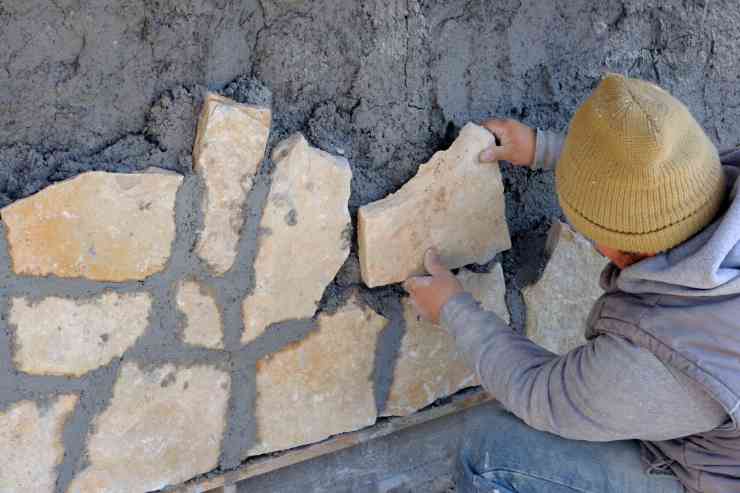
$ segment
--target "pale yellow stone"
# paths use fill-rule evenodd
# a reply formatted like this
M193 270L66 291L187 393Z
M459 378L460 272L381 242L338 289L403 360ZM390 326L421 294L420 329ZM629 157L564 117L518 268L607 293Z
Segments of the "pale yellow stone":
M230 390L230 376L222 371L204 366L179 369L169 364L147 371L138 368L134 362L123 366L114 388L111 403L93 422L93 431L88 440L89 465L76 477L69 488L70 492L123 493L155 491L169 485L176 485L217 467Z
M195 171L202 177L206 188L202 205L204 217L204 225L197 244L196 252L216 274L223 274L231 268L236 257L239 234L243 221L243 208L247 194L253 186L253 178L264 156L271 125L271 109L242 104L210 92L205 99L199 122L193 153Z
M184 330L184 341L189 344L213 348L223 348L223 341L222 320L219 308L212 293L208 291L206 287L194 281L187 281L180 284L177 295L177 307L185 315L186 319Z
M41 407L33 402L25 401L12 405L5 411L0 413L0 493L50 493L54 491L57 475L55 468L61 463L64 453L62 438L64 426L79 399L74 395L63 395L53 399L47 406Z
M49 297L35 303L23 298L12 298L10 309L10 324L15 327L15 363L19 370L32 374L78 376L108 363L114 358L121 356L146 331L151 304L151 297L148 293L120 294L108 292L98 297L79 300L56 297Z
M478 385L478 381L473 369L469 367L464 358L456 349L454 340L443 328L423 320L418 316L409 299L405 298L403 302L406 329L394 372L394 377L384 411L382 416L402 416L414 413L437 400L467 387ZM484 308L497 314L508 323L509 315L505 300L505 283L500 264L497 264L489 274L477 274L462 268L458 276L464 288L474 296Z
M249 455L257 455L319 441L335 434L355 430L373 424L377 417L372 378L377 337L387 324L387 320L353 298L333 315L323 315L319 317L317 329L304 339L273 355L260 360L257 365L257 402L255 411L258 441L249 451Z
M170 256L171 246L175 233L174 207L176 194L183 177L170 173L152 173L122 174L102 172L87 172L73 179L53 185L32 196L14 203L2 209L2 218L6 225L13 270L18 274L36 276L82 277L94 280L111 281L140 280L162 270Z
M459 136L448 150L436 153L429 162L421 166L417 174L397 192L381 200L361 207L358 216L358 231L359 253L363 280L370 288L402 281L411 276L423 273L423 255L431 247L437 247L447 265L453 268L473 263L486 263L497 253L510 248L511 244L505 216L504 190L498 163L479 163L478 156L483 149L494 143L494 136L486 129L470 123L463 128Z
M608 261L598 253L588 241L566 225L556 221L551 228L547 244L547 248L550 258L540 280L535 284L524 289L523 295L527 308L526 332L528 337L545 348L557 354L564 354L585 343L585 331L587 318L595 302L603 292L599 284L600 274Z
M332 280L348 256L351 239L351 224L348 206L352 173L346 159L334 156L308 145L302 135L297 134L281 142L272 155L275 166L271 188L260 225L263 232L259 240L259 249L255 262L255 287L253 293L245 299L243 306L245 329L241 342L249 342L264 332L269 325L281 321L313 316L326 287Z

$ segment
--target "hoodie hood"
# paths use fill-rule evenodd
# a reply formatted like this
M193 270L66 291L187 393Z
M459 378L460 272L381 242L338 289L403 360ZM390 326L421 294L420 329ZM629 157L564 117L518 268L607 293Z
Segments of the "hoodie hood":
M608 277L615 276L616 287L623 292L638 294L666 294L678 296L712 297L717 296L740 295L740 198L738 194L740 171L740 149L720 154L727 178L728 190L728 204L723 214L701 232L680 245L666 252L641 261L619 272L613 265L609 267L612 271Z

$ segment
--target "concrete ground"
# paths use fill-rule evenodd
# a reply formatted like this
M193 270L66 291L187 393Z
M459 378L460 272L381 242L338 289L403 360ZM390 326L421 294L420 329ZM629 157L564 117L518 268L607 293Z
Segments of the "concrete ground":
M414 493L451 493L456 491L453 479L455 468L455 459L466 437L485 424L486 416L496 404L489 402L453 415L444 417L358 446L243 481L237 485L237 493Z

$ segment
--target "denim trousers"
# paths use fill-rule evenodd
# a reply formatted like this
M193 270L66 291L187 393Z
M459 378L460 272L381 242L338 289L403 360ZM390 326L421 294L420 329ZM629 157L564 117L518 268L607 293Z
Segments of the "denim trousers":
M591 442L567 439L531 428L499 405L489 406L492 411L475 430L470 430L463 439L457 471L457 488L459 493L575 493L682 493L686 490L672 474L647 474L640 455L639 441Z

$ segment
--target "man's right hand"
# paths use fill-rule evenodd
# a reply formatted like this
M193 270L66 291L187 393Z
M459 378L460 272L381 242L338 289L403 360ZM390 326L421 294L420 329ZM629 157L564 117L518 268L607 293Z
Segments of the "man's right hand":
M515 120L507 119L508 120L490 119L482 125L497 137L501 145L493 145L481 152L479 158L480 162L490 162L502 160L521 166L531 166L534 160L536 145L536 134L535 130Z

